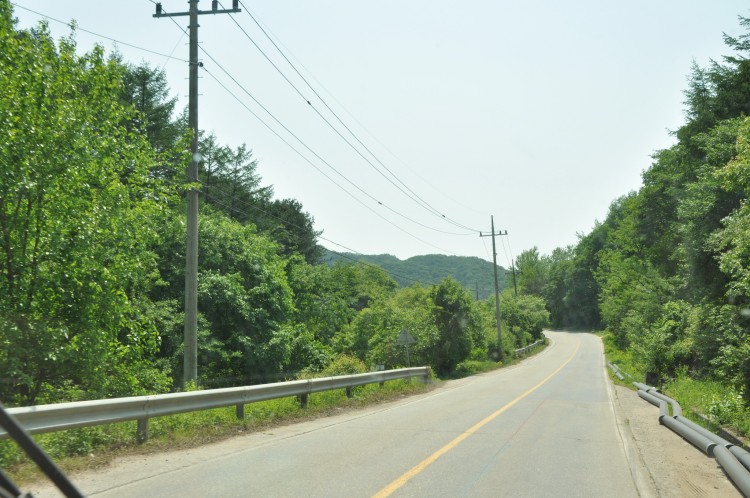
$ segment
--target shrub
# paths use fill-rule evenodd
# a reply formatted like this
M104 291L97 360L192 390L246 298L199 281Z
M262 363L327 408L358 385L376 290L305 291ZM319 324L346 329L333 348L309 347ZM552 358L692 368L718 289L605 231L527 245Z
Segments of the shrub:
M320 372L324 376L336 376L357 374L362 373L366 373L368 370L364 362L353 356L346 354L341 354Z

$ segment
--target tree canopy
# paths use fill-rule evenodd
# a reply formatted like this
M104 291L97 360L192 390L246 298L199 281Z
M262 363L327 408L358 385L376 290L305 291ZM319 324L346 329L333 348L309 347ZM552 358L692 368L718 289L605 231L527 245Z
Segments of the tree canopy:
M0 399L12 405L157 393L182 388L185 258L185 167L189 159L190 132L160 69L127 63L118 53L107 57L101 46L81 55L76 45L74 28L69 36L55 42L44 24L28 31L15 28L9 1L0 0ZM468 281L471 290L481 278L492 278L492 265L482 260L451 267L457 279L442 276L430 282L401 287L390 273L376 264L345 260L323 265L318 229L298 199L274 199L273 186L263 183L250 145L227 146L214 133L199 132L201 205L198 286L198 366L200 386L215 387L275 381L313 373L361 371L379 365L430 364L439 374L450 375L465 361L491 361L497 350L495 315L488 312L494 299L481 300L456 279ZM533 298L506 296L510 308L502 348L507 354L539 334L548 316ZM421 257L420 270L430 275L447 257ZM406 329L415 339L410 360L396 338Z
M546 275L545 289L552 290L546 297L554 324L597 329L601 324L614 334L620 347L633 349L645 369L665 378L684 371L694 376L724 380L750 397L750 288L748 284L750 261L750 212L748 206L750 159L750 117L750 30L750 19L739 17L745 33L736 38L724 36L731 54L704 67L693 66L686 92L686 123L675 132L676 144L654 154L651 166L643 174L643 187L612 202L607 218L588 234L582 235L576 247L552 261Z

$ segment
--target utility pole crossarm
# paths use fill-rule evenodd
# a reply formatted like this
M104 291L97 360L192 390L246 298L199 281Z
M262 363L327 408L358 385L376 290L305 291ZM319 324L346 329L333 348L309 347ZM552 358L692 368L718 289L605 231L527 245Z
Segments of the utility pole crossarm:
M212 10L197 10L196 15L211 14L234 13L242 12L238 7L238 0L233 0L233 9L219 9L217 0L212 2ZM152 16L155 18L168 17L189 16L191 12L165 13L162 9L162 4L160 2L156 4L156 13Z

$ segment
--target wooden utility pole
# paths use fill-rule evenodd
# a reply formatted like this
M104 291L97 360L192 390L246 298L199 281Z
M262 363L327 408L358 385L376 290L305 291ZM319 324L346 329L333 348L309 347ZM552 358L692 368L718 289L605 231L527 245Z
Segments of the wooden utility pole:
M516 297L518 296L516 278L515 262L512 259L511 264L511 272L506 272L506 276L511 275L512 275L513 279L514 290L514 294Z
M502 347L501 315L500 307L498 278L496 256L497 256L495 240L495 235L507 235L507 231L495 233L494 224L494 217L491 216L491 234L484 234L480 232L480 237L491 236L492 238L493 262L495 291L496 313L498 344L498 350L499 360L502 361L504 357Z
M238 0L233 0L233 9L218 9L218 0L212 0L212 11L198 11L198 0L189 0L189 12L167 13L163 11L161 2L156 4L156 12L153 17L166 17L189 16L189 101L188 116L189 126L192 132L191 149L191 157L187 172L188 182L191 184L187 192L187 233L185 293L184 350L183 385L190 381L197 383L197 285L198 263L198 211L199 204L198 173L201 157L198 151L198 68L203 64L198 61L198 16L206 14L231 13L242 12L238 7Z

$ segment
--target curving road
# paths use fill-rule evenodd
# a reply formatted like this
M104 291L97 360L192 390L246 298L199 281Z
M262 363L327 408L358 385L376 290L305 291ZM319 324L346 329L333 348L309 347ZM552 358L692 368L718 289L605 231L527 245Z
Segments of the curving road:
M251 434L203 448L133 459L100 474L76 477L78 485L91 496L322 496L362 497L409 496L597 496L620 497L639 496L614 415L601 342L595 335L548 331L551 347L516 366L450 383L427 394L386 405L275 429L273 433Z

